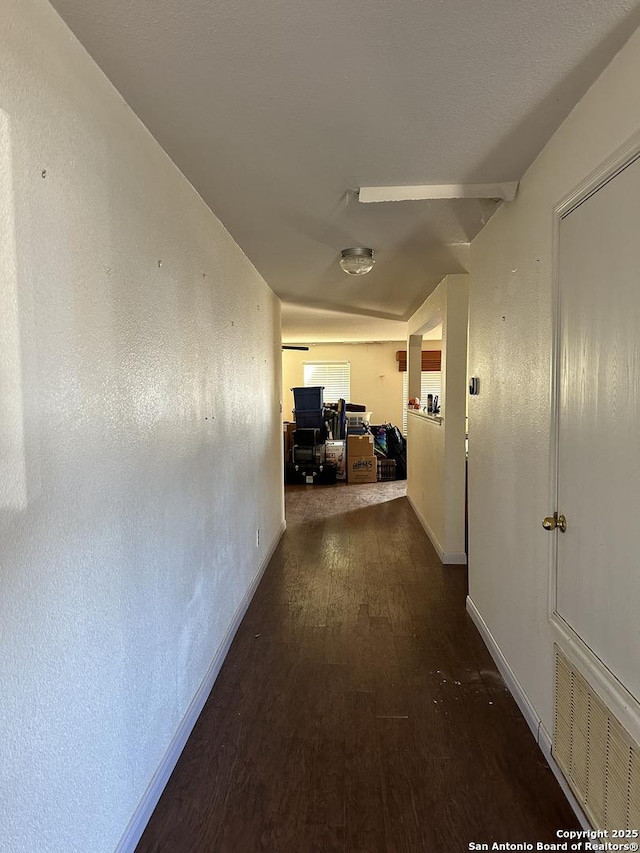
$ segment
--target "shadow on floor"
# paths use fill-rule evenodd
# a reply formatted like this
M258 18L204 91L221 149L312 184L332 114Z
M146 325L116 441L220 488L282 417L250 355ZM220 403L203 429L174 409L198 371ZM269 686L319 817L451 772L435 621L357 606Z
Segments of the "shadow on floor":
M287 524L297 524L343 514L349 511L387 502L405 497L406 493L406 479L369 484L353 484L339 483L334 486L287 486L285 490L286 516Z

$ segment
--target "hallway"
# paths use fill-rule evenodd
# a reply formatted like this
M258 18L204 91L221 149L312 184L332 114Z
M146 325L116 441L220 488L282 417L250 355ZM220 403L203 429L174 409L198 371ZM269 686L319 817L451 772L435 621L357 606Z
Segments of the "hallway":
M442 566L404 496L404 482L327 489L298 487L286 490L288 527L239 630L212 693L138 847L136 853L233 853L282 852L455 853L469 849L469 842L553 842L558 828L578 828L575 818L465 610L466 568Z

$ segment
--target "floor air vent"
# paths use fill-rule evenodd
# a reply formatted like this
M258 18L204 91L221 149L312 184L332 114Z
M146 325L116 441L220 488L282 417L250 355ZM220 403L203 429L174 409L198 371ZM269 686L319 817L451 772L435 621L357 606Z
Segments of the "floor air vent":
M555 651L555 721L552 753L594 828L612 830L640 828L640 748L591 688L587 682L556 646Z

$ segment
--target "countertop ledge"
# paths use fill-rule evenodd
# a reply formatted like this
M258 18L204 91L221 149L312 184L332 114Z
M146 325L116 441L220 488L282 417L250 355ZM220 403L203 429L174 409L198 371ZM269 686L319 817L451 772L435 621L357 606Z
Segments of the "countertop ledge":
M443 421L443 416L430 414L421 410L411 409L407 409L408 414L418 417L424 420L430 421L437 424L441 424Z

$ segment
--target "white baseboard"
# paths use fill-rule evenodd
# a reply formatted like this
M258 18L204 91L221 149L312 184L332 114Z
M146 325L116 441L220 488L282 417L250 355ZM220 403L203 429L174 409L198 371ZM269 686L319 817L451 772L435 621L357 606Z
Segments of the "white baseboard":
M466 609L478 630L509 690L513 696L537 741L540 719L528 697L477 608L469 596L466 598Z
M445 564L452 565L466 565L467 561L467 555L463 552L443 552L442 562Z
M477 628L508 688L521 711L549 765L583 829L588 830L592 828L588 820L565 779L552 754L552 740L531 702L477 608L471 598L467 596L466 609Z
M284 520L267 553L234 615L232 620L204 678L175 733L163 758L130 821L114 853L134 853L136 847L184 748L211 691L236 633L286 527Z
M430 540L442 564L466 565L467 560L465 552L447 552L445 551L426 520L412 498L407 494L408 501L415 514Z

